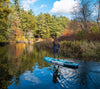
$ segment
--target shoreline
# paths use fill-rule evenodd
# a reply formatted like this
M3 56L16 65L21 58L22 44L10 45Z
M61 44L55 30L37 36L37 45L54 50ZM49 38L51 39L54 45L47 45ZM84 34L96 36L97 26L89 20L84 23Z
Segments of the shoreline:
M47 39L49 38L41 39L43 38L37 38L32 41L31 40L29 41L8 41L2 42L4 41L0 42L0 44L4 44L17 43L32 43L30 42L36 43L43 42L47 40L48 41L53 41L53 39L51 38Z

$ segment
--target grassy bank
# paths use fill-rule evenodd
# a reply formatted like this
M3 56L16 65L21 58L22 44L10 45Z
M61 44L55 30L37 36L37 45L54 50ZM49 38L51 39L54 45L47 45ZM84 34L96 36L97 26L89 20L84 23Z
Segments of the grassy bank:
M85 58L83 57L88 58L88 57L91 58L89 57L94 58L99 58L100 57L99 53L100 55L100 43L95 42L97 43L93 42L89 42L83 41L85 42L81 41L72 41L74 42L70 41L62 41L61 44L61 51L62 51L64 56L73 57L80 58L81 57Z
M61 41L60 44L61 45L60 48L60 54L65 57L68 58L94 58L92 59L96 58L99 58L100 56L100 42L94 42L90 41L92 42L84 41ZM36 47L40 49L41 48L51 52L53 52L53 46L52 41L48 40L50 41L46 40L45 41L39 42L34 44Z

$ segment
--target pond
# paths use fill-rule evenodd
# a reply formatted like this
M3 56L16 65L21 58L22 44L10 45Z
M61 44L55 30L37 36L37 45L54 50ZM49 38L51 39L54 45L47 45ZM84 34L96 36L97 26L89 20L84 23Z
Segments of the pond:
M17 44L4 45L0 46L0 89L100 89L100 62L92 61L85 61L81 60L69 59L66 58L67 61L72 61L79 64L79 68L77 69L73 69L65 67L55 65L45 62L43 58L46 56L53 57L53 54L50 52L40 49L35 48L32 44L17 43Z

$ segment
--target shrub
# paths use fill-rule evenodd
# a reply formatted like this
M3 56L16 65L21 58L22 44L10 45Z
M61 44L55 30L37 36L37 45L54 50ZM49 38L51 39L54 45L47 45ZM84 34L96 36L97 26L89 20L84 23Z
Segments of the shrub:
M100 43L99 42L95 42L97 43L90 41L92 42L84 41L80 41L76 40L78 41L61 41L60 44L61 45L60 48L60 54L65 57L70 58L81 58L79 57L83 58L94 57L94 58L98 57L99 59L100 55ZM37 43L36 47L37 46L40 50L40 48L50 51L48 52L53 51L53 47L52 49L53 46L52 41L42 41L44 42Z
M89 28L89 33L98 33L99 31L98 25L93 25L95 26L91 26L90 30Z

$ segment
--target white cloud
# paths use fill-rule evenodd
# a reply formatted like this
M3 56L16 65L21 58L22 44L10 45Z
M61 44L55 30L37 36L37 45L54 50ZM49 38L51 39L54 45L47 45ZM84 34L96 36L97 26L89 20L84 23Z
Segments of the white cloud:
M47 7L47 5L43 5L43 4L39 7L37 7L33 10L35 11L45 7Z
M23 0L22 3L24 9L26 10L30 9L30 5L35 3L37 0Z
M48 7L47 6L47 5L41 5L40 8Z
M69 14L73 11L73 7L76 6L80 5L79 4L79 0L59 0L61 1L56 1L53 6L52 10L50 12L54 14Z
M91 14L94 16L96 16L98 13L99 6L95 6L94 9L93 13Z
M30 71L26 71L28 72L23 74L23 79L31 82L38 83L36 84L40 83L40 82L39 78L34 76L33 73L30 72Z

